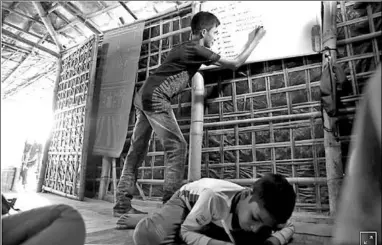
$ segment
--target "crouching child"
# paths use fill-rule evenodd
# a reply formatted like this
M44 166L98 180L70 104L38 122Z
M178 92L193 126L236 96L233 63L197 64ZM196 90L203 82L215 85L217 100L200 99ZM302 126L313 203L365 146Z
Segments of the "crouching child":
M294 209L296 196L293 188L283 176L278 174L266 174L254 183L252 188L248 189L228 181L206 178L189 183L181 187L163 207L160 211L140 220L135 229L133 238L136 245L176 244L199 245L228 245L273 244L282 245L288 243L294 232L294 226L288 222Z

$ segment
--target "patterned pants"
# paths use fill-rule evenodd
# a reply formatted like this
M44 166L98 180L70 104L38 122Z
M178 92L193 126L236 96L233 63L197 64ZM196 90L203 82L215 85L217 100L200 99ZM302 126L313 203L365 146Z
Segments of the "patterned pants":
M150 140L153 131L155 132L164 148L165 156L164 194L163 201L170 199L174 192L181 187L184 175L184 167L186 162L187 152L187 144L180 129L172 109L159 112L147 112L136 108L136 121L129 150L125 160L119 183L117 189L117 201L114 210L120 212L127 212L131 207L131 200L134 194L138 168L142 163L147 154Z

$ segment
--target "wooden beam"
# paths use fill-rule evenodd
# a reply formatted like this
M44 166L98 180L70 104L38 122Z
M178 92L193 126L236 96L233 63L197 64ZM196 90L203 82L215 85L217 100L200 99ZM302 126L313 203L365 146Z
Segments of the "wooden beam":
M17 51L23 52L28 54L32 51L21 47L19 47L14 44L9 43L4 41L1 41L2 44L7 46L9 48L15 50L13 51L19 50Z
M156 13L157 14L160 12L156 9L155 5L152 5L154 10Z
M89 18L84 17L84 15L72 4L70 2L66 3L59 2L60 5L70 13L74 16L87 27L95 34L99 35L102 34L102 31L98 28L96 26Z
M85 16L85 18L90 19L94 17L96 17L104 13L114 9L120 6L120 4L114 4L116 5L112 5L106 8L88 15ZM79 23L83 23L78 19L75 19L75 20L71 22L67 25L66 25L56 31L61 32Z
M138 19L137 17L130 9L124 2L121 1L119 2L122 7L136 20Z
M61 56L60 54L45 47L40 45L40 44L35 43L17 35L7 30L3 29L2 30L2 34L14 40L24 43L28 45L36 48L49 54L58 58L62 57Z
M58 39L57 34L55 31L50 19L47 17L47 13L43 8L40 2L37 2L33 1L32 3L40 16L45 26L45 27L55 42L60 52L62 51L62 46L59 40Z
M54 13L54 14L68 24L63 27L69 26L68 25L72 23L64 16L64 15L57 11L54 11L58 8L56 8L50 13ZM83 31L76 26L74 26L76 25L72 26L75 31L77 31L77 33L83 36L87 37ZM62 28L56 30L59 34ZM59 6L62 6L58 4L56 4Z
M44 26L44 23L34 18L22 13L12 9L2 6L2 8L18 15L29 20L34 21L34 22L39 24L43 26Z
M1 63L2 66L8 62L9 61L10 61L14 62L19 63L19 62L12 59L15 55L19 54L20 50L19 52L18 50L14 52L9 55L9 57L6 57L2 56L3 60L4 59ZM20 52L24 55L26 54L24 53Z
M28 31L18 27L12 24L5 21L2 23L10 27L11 27L16 30L28 35L32 36L36 38L40 39L44 36L42 36L29 32ZM46 42L50 44L55 45L55 44L51 42L46 40Z
M57 10L60 6L58 3L54 3L56 4L54 5L49 9L48 8L47 13L48 15Z
M6 57L2 55L1 58L5 60L5 61L2 62L1 66L4 67L5 67L5 63L9 61L12 62L17 63L15 64L19 64L21 62L18 60L16 60L11 57ZM25 53L20 53L23 55L25 55Z
M2 16L2 27L6 18L7 18L10 13L10 11L6 12L4 12ZM9 7L9 9L13 9L19 5L19 2L13 2ZM3 9L3 6L2 7Z
M9 75L2 80L2 83L4 83L14 74L19 70L26 61L31 55L33 52L33 47L32 49L28 55L20 62L18 66L11 71ZM48 35L47 33L43 38L39 40L38 44L42 43L46 38Z

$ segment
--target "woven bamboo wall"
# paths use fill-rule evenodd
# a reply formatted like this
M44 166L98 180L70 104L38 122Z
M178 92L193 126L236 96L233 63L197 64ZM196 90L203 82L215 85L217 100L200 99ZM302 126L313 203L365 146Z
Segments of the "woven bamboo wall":
M262 123L254 123L220 127L209 127L204 129L203 148L202 177L208 177L224 179L249 179L259 177L266 172L275 172L290 177L326 177L325 160L325 151L323 143L323 130L321 118L309 118L299 120L286 120ZM292 58L245 65L235 72L228 70L203 72L207 91L211 91L218 81L222 81L224 88L219 97L208 101L209 107L205 112L205 123L316 112L320 111L320 95L319 84L321 72L321 54ZM354 110L365 83L380 60L381 52L381 43L379 39L381 27L381 3L372 3L357 10L353 2L338 2L338 61L344 68L352 85L352 94L341 99L345 106L341 108L340 127L343 160L345 164L351 135L351 129L354 116ZM172 47L188 39L190 34L191 8L166 19L158 19L146 24L137 80L137 90L143 82L158 66ZM297 211L325 213L329 210L327 184L294 184L297 195ZM148 156L139 171L139 180L164 180L164 164L163 149L157 138L153 135ZM188 142L189 134L191 110L191 91L188 87L184 93L173 99L172 104L180 126ZM152 199L162 196L162 186L158 184L142 184L145 195ZM121 158L117 176L120 176L120 169L129 146L128 140ZM134 114L132 113L128 136L130 136L134 123ZM348 43L360 37L367 39L358 42Z
M95 66L98 38L92 37L69 54L65 54L59 64L59 72L54 93L55 98L54 103L54 126L49 141L47 150L44 154L44 161L46 169L42 188L46 191L73 198L82 200L84 196L85 175L87 158L90 121L91 101L93 94Z

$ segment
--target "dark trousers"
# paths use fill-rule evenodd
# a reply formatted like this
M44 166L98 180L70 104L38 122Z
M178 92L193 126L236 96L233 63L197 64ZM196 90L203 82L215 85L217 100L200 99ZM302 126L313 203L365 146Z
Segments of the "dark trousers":
M170 199L174 192L181 187L184 175L184 167L186 162L187 152L187 144L180 129L172 109L165 110L158 112L152 112L146 111L136 108L136 120L129 150L125 160L119 183L117 189L117 202L113 209L123 211L128 210L131 206L131 199L134 194L138 168L143 162L147 154L150 140L153 130L164 147L165 170L164 179L164 201Z

